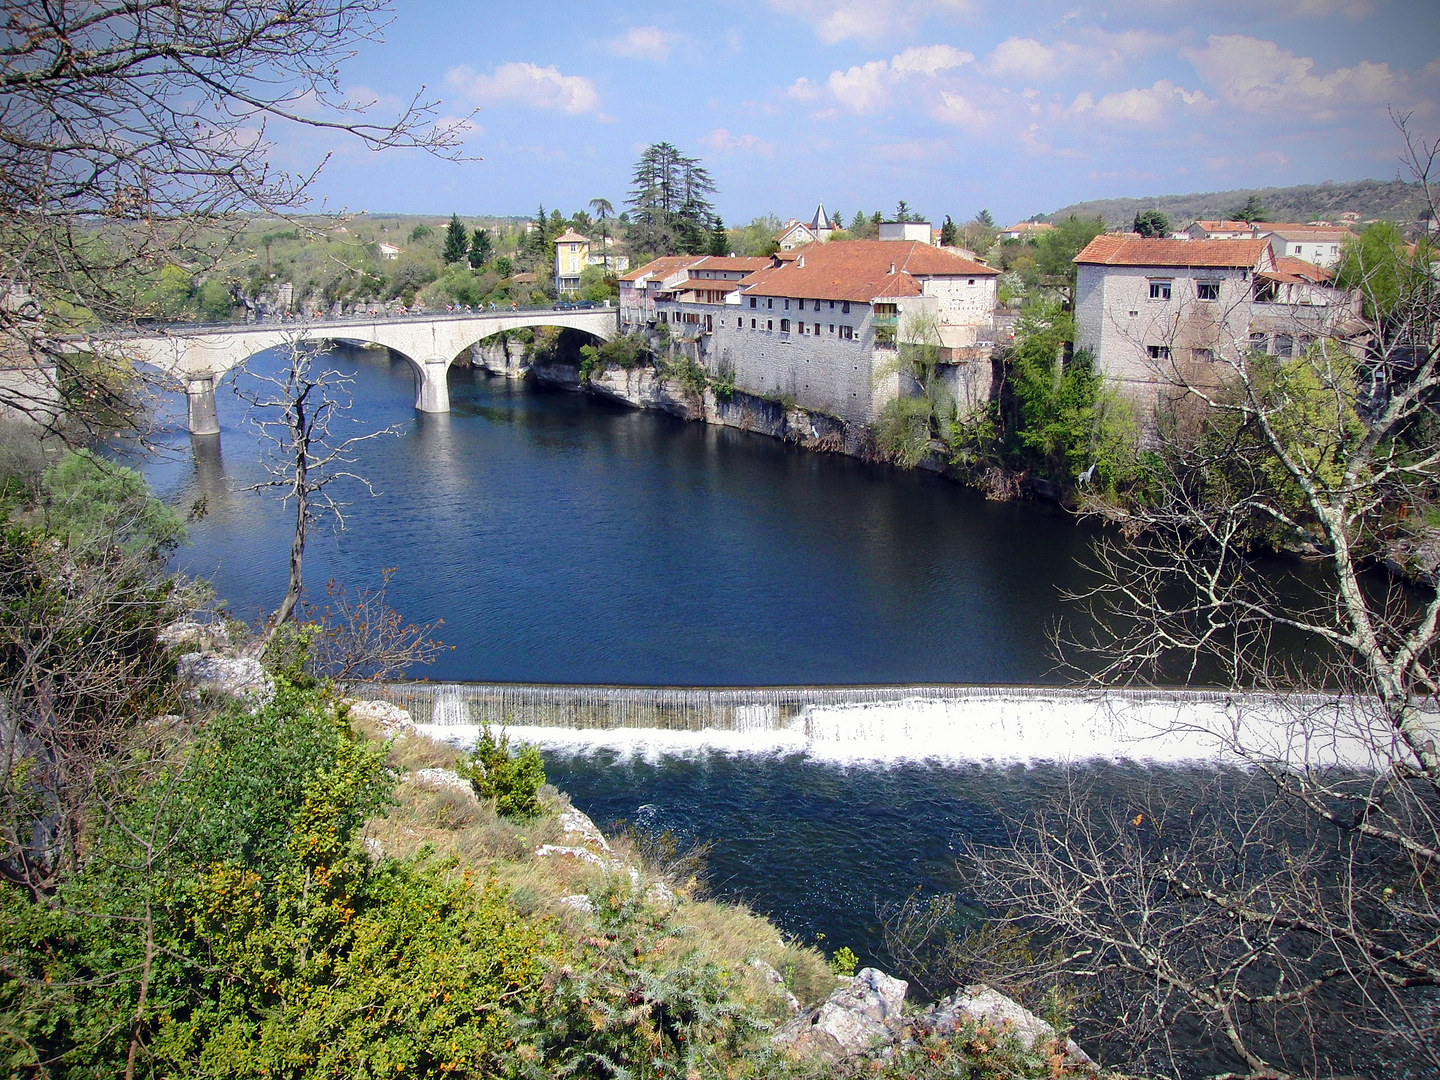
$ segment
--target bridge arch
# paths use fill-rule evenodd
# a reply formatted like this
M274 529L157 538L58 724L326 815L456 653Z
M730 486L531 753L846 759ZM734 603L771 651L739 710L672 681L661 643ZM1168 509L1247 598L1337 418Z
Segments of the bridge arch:
M447 375L453 361L477 343L504 331L552 326L582 331L604 342L618 334L618 313L612 307L577 311L536 310L432 316L399 316L308 321L285 326L177 327L158 335L128 334L109 340L116 353L148 364L184 383L187 392L191 433L216 434L219 430L214 398L215 385L223 376L257 353L282 345L329 341L369 343L382 346L406 359L415 375L415 409L426 412L449 412Z

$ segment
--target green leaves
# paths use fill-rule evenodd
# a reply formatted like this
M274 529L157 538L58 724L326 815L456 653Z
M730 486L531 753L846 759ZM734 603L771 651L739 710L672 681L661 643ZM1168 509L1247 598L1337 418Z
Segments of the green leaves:
M475 746L457 767L457 773L470 780L480 798L496 800L496 812L505 817L525 819L538 815L540 808L536 796L546 779L542 760L537 748L528 744L520 745L517 755L511 758L508 734L502 730L498 739L487 724L482 730Z

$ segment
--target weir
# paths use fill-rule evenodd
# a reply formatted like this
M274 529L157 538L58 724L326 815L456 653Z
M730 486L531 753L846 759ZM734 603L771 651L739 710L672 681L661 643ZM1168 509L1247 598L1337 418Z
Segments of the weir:
M940 760L967 761L1034 761L1128 759L1166 763L1227 760L1229 738L1242 732L1245 744L1274 758L1364 766L1373 760L1374 739L1384 728L1364 699L1313 694L1242 694L1208 689L1120 689L1103 691L1046 687L955 686L701 689L453 683L388 685L384 695L443 738L466 743L482 725L507 728L516 736L555 750L613 749L648 755L709 749L726 752L797 753L833 761Z

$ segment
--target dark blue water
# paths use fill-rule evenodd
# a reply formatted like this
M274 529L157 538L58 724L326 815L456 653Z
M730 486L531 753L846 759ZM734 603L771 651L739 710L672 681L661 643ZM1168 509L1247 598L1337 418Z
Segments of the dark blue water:
M1062 588L1077 586L1090 534L1059 511L1031 504L997 504L941 479L798 449L764 436L717 428L465 371L451 372L451 415L416 414L408 364L349 350L335 360L354 374L353 432L400 426L402 435L365 443L354 467L374 485L374 498L355 484L338 486L348 504L345 531L318 530L307 549L306 581L315 593L331 578L352 586L374 586L383 567L396 567L389 601L412 622L445 621L439 636L453 648L425 675L442 679L654 685L740 685L1054 681L1048 636ZM145 465L148 478L165 499L187 505L203 495L209 510L178 559L184 570L211 578L235 614L248 619L273 606L283 594L291 518L273 499L240 489L260 479L258 444L238 398L221 389L219 445L173 430L162 439L170 453Z

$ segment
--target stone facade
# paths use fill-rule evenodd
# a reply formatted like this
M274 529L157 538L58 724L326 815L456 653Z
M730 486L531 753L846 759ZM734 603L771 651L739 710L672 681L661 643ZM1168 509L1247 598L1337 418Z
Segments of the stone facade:
M726 305L706 348L705 365L714 372L733 371L735 384L757 395L792 400L802 408L815 410L855 423L870 423L885 389L877 385L877 374L895 350L876 347L871 306L837 301L805 301L766 297L741 297L741 305Z

